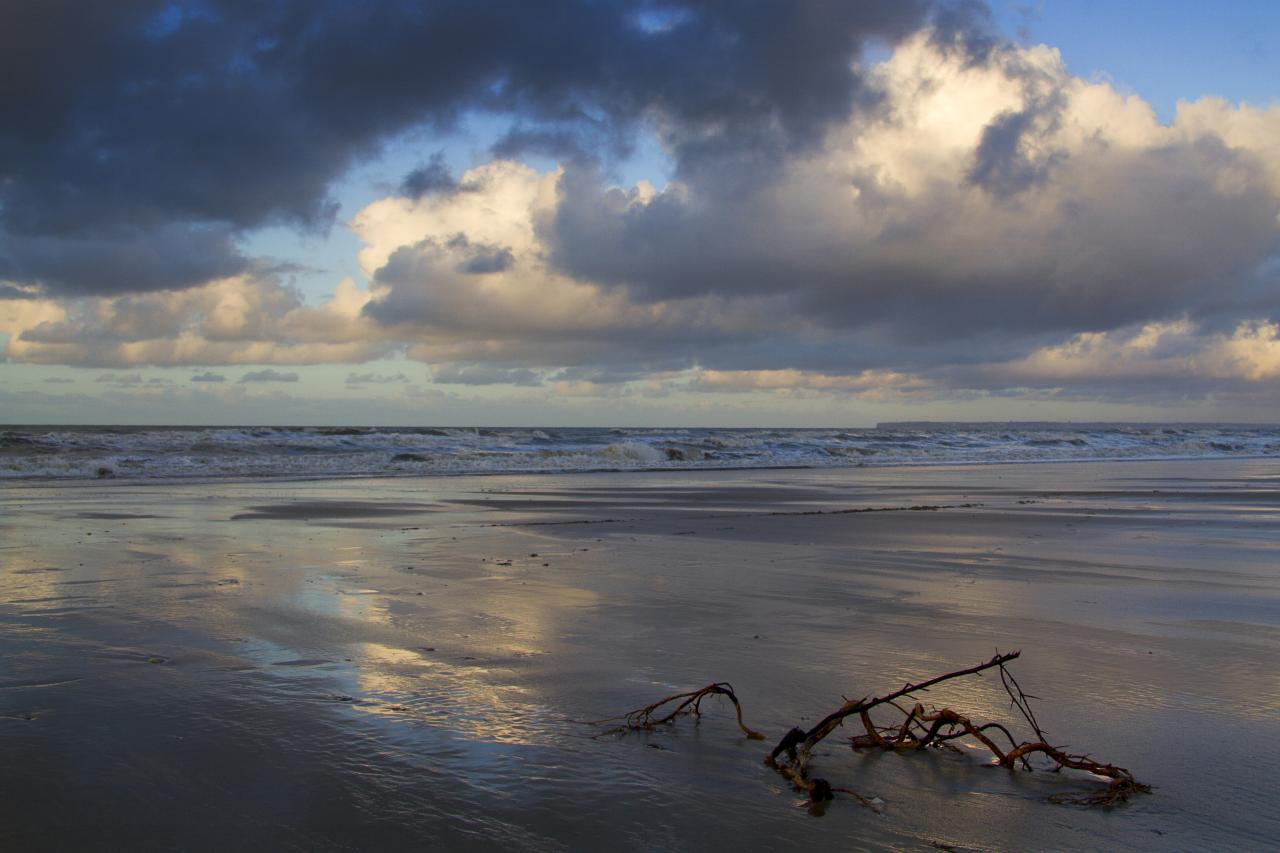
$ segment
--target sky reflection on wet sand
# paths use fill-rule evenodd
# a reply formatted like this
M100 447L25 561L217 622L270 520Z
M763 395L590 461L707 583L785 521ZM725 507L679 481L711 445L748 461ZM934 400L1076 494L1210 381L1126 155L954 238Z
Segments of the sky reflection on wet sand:
M1103 844L1111 849L1261 845L1278 834L1264 769L1278 759L1280 580L1274 564L1280 510L1270 465L1263 460L861 471L509 477L262 484L30 484L4 490L0 558L0 746L5 754L0 840L17 850L85 846L145 849L223 844L322 850L367 845L695 847L715 836L749 848L800 842L820 849L951 844L1007 849ZM766 748L742 738L718 706L700 724L644 737L595 739L577 720L604 717L716 679L735 683L751 724L771 737L838 706L840 695L869 694L989 656L993 648L1024 650L1016 670L1028 691L1043 697L1042 722L1055 738L1130 767L1158 793L1111 815L1056 808L1040 802L1066 779L982 770L983 756L849 756L835 740L818 760L832 779L886 799L884 819L842 802L815 820L760 762ZM980 718L1011 719L1000 685L989 679L927 695ZM924 504L953 507L934 511L843 513ZM382 516L377 506L425 506Z

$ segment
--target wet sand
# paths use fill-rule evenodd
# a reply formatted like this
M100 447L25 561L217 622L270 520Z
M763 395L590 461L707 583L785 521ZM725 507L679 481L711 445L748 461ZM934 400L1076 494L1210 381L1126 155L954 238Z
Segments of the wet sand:
M748 849L1275 849L1280 829L1280 466L1260 460L791 471L555 475L256 483L27 483L0 488L0 850L698 849L713 844ZM1014 668L1054 741L1128 767L1156 792L1111 812L1047 805L1047 795L1088 788L1089 780L995 770L973 754L854 755L833 736L815 763L830 780L886 801L880 816L845 798L817 815L760 760L788 727L814 721L850 697L985 660L997 649L1024 652ZM714 680L732 681L764 743L744 740L727 708L656 734L598 738L578 720L608 716ZM998 681L987 679L927 695L976 716L1012 719Z

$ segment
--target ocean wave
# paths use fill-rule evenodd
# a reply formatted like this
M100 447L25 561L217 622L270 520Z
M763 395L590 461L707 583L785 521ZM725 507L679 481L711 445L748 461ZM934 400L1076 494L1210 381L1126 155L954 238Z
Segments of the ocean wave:
M1280 454L1280 427L1240 425L911 424L864 429L757 429L358 427L0 427L0 479L131 479L389 476L617 470L866 466L1165 458L1254 457Z

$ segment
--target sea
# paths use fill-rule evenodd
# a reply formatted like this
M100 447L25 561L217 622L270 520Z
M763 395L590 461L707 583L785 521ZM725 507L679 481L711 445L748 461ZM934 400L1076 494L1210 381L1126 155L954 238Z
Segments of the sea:
M902 422L880 424L873 428L680 428L168 426L0 426L0 479L55 479L310 478L749 468L823 468L908 465L1262 457L1280 455L1280 425L1230 424L1054 423L960 423Z

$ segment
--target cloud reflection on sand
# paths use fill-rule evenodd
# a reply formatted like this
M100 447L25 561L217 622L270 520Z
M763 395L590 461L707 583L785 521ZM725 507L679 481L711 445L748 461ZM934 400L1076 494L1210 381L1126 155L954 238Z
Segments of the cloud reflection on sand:
M595 847L624 836L635 849L709 830L772 845L858 836L889 847L901 833L984 846L1062 847L1087 841L1150 850L1171 825L1188 846L1209 846L1225 832L1243 846L1278 829L1265 806L1267 786L1238 768L1279 762L1275 724L1277 616L1275 499L1255 488L1267 461L818 471L197 485L36 485L4 490L6 535L0 555L0 641L15 684L56 678L60 686L0 690L2 713L33 713L36 729L0 728L0 747L22 750L35 770L14 795L28 811L70 777L57 764L67 749L125 787L186 778L163 789L187 810L215 802L227 823L268 821L264 806L233 799L244 774L290 769L283 789L364 826L382 826L388 814L423 839L462 819L475 839L497 840L514 825ZM694 724L642 737L594 740L576 720L604 717L719 678L735 684L751 725L773 735L837 707L841 695L876 694L989 657L994 648L1024 650L1015 671L1027 691L1045 697L1039 717L1053 738L1125 765L1159 786L1158 798L1115 816L1042 811L1059 778L981 770L985 755L851 756L836 738L818 760L831 777L885 798L892 818L869 826L860 810L833 808L818 826L787 808L789 799L719 705ZM425 502L444 507L426 518L275 518L229 521L245 508L289 501L361 504ZM997 679L983 677L921 696L977 718L1016 722ZM81 518L127 506L158 518ZM287 815L302 826L324 821L295 802ZM126 747L149 757L132 765L113 750ZM1239 805L1229 827L1218 818L1229 802Z

